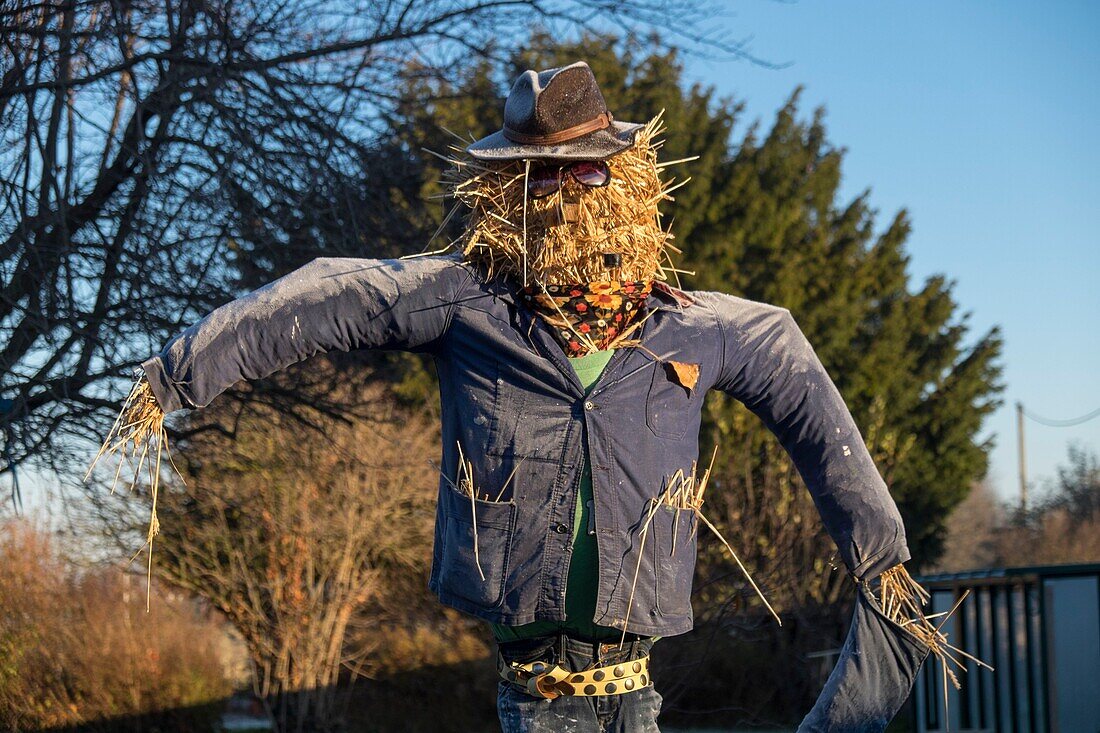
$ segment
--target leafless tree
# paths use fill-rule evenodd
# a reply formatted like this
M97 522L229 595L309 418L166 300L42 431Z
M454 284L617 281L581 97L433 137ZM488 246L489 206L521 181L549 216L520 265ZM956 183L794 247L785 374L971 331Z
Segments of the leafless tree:
M957 572L982 568L1099 561L1100 555L1100 464L1095 453L1082 444L1071 444L1068 448L1067 463L1058 467L1056 480L1049 483L1028 510L1002 502L987 483L979 483L953 513L948 521L944 555L931 572Z
M305 243L302 255L354 251L373 254L421 249L432 222L410 214L402 181L411 171L377 154L380 146L402 144L386 137L386 120L411 69L427 78L452 76L475 58L504 54L538 23L564 34L599 25L665 27L678 38L737 55L743 46L700 29L704 15L697 0L456 0L295 0L278 3L220 0L44 0L0 0L0 424L4 445L1 473L35 458L56 462L101 436L118 402L120 377L174 333L240 291L256 268L269 272L271 251ZM341 236L324 242L318 223Z
M218 423L223 430L197 432L174 453L186 482L165 480L156 503L161 529L152 546L151 572L173 586L194 592L218 609L244 639L252 664L255 693L267 702L279 730L326 730L338 724L347 685L341 685L341 671L354 672L379 642L373 635L354 635L359 643L349 643L348 631L370 616L369 608L384 598L406 603L409 584L425 588L431 551L437 475L429 461L438 462L438 427L428 412L395 408L376 384L363 399L375 404L374 418L351 421L329 419L306 441L295 422L270 405L222 402L194 414L193 420ZM101 515L93 527L107 527L118 554L140 546L152 510L148 493L140 492L98 502ZM150 561L148 545L140 555L143 570ZM232 427L235 439L224 437Z
M1006 508L1002 506L990 484L984 481L975 484L968 495L951 514L946 524L945 552L928 572L958 572L989 567L996 563L997 536L1003 527L1008 515Z
M1026 510L1006 507L1002 512L1008 519L995 533L993 563L999 566L1013 566L1064 563L1087 563L1100 561L1100 463L1095 452L1079 442L1068 445L1068 462L1057 468L1057 479L1047 484L1044 492L1034 506Z

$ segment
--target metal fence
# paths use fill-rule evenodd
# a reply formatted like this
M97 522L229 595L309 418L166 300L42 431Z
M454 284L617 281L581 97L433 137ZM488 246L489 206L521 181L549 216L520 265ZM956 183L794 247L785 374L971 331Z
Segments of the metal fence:
M962 688L958 690L948 681L945 689L942 665L930 658L917 678L913 699L918 732L955 731L1001 733L1100 733L1100 564L1010 568L922 577L921 581L932 593L932 613L947 612L967 589L971 595L943 626L950 642L994 667L993 673L966 659L965 672L958 675Z

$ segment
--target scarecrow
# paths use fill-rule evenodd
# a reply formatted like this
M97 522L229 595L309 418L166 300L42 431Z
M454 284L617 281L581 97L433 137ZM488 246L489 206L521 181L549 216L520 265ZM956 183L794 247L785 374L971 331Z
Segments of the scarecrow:
M803 478L858 592L853 621L835 669L799 731L878 731L884 728L907 696L917 669L930 650L942 656L950 646L920 609L928 597L901 565L910 558L902 520L841 397L788 310L720 293L683 291L671 285L670 232L662 227L658 203L671 197L657 155L660 118L641 124L614 120L587 63L520 74L506 100L503 129L456 151L447 179L452 194L470 209L459 252L388 260L322 258L213 312L148 360L108 445L160 436L164 413L204 406L236 381L256 379L321 352L367 348L416 350L434 357L441 395L442 461L430 586L443 603L488 621L498 642L498 711L504 731L654 731L661 700L650 675L649 652L655 640L692 629L691 587L700 525L714 530L700 510L710 468L701 470L698 437L704 395L717 388L740 400L774 432Z

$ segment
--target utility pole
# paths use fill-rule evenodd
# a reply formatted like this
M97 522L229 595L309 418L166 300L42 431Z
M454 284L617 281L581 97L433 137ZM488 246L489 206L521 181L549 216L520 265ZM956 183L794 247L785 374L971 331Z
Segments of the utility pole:
M1027 486L1024 423L1024 411L1022 401L1016 401L1018 444L1018 458L1020 501L1021 511L1026 511L1027 507Z

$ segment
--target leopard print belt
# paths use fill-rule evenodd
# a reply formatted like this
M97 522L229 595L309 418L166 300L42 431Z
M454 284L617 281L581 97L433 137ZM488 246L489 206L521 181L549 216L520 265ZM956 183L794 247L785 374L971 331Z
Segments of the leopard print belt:
M513 662L508 664L498 655L498 672L503 679L524 688L531 696L549 699L554 699L560 696L599 696L624 694L644 688L653 683L649 673L649 655L634 660L616 663L580 672L571 672L558 665L540 661L525 663Z

